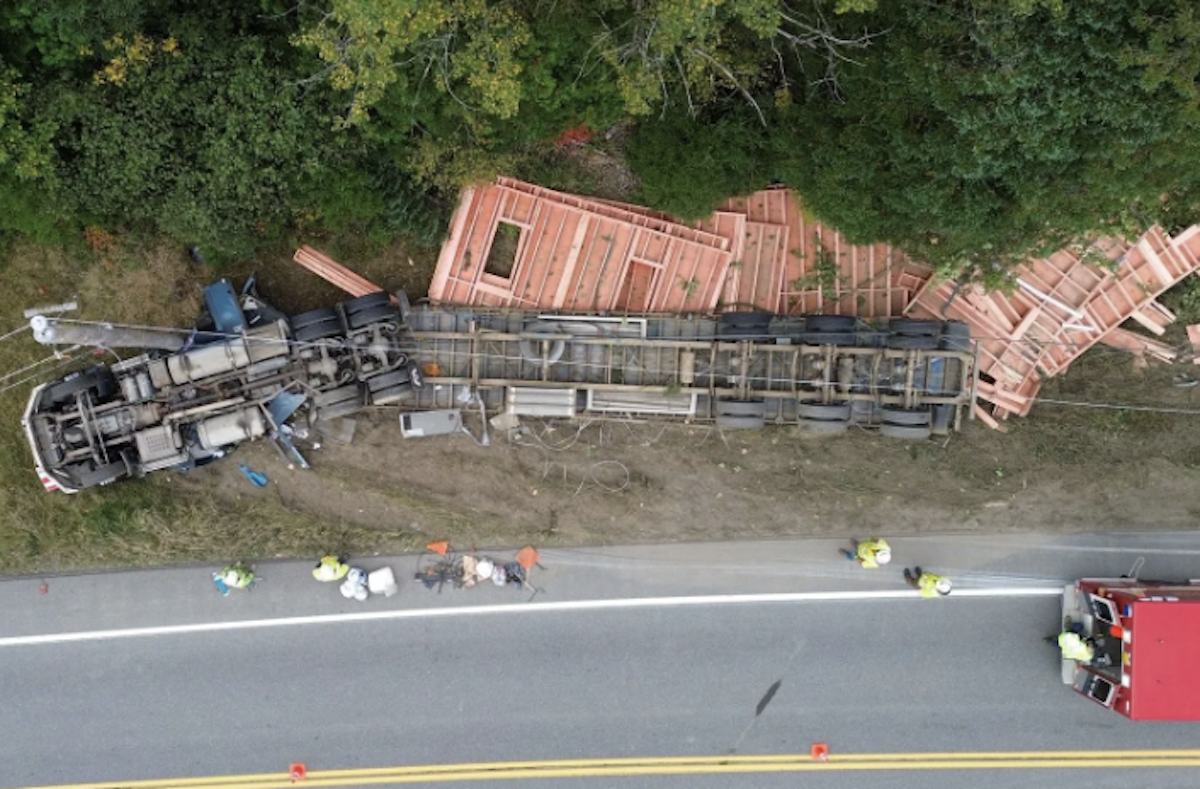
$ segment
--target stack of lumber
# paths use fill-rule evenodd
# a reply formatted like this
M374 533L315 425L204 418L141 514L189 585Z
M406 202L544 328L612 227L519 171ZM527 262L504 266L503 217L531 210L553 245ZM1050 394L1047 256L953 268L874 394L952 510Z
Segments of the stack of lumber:
M355 297L384 290L381 287L367 280L319 251L307 246L303 246L294 253L293 260L304 268L319 276Z

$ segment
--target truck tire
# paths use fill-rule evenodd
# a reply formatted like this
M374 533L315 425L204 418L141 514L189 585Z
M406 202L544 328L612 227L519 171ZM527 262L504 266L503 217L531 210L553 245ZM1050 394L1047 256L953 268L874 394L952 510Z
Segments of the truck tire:
M389 294L383 291L379 291L354 298L343 303L343 310L347 316L369 309L383 305L390 305L390 298Z
M967 324L957 321L947 321L943 326L940 342L940 349L964 352L970 352L971 329Z
M800 335L801 344L820 346L843 346L852 347L858 344L858 334L851 332L805 332Z
M879 427L880 434L888 437L906 440L925 440L930 438L932 434L932 430L928 425L924 426L900 425L889 424L885 423Z
M356 399L353 399L319 408L316 413L317 420L330 420L347 416L362 410L363 406L360 400Z
M373 405L382 406L391 405L396 403L413 395L414 389L410 383L404 383L372 393L371 400Z
M740 338L765 337L769 335L769 329L773 314L764 312L736 312L734 313L724 313L720 317L719 337L736 337Z
M341 323L336 318L307 325L294 333L294 340L298 343L309 343L342 335Z
M848 422L851 417L851 403L824 404L814 403L800 403L798 407L798 415L803 420Z
M923 409L907 409L885 406L881 412L881 420L883 424L903 426L927 426L931 424L931 412Z
M942 323L941 332L943 336L963 337L968 338L971 336L971 330L969 325L965 322L954 320L949 320Z
M318 408L334 405L350 400L355 400L361 402L361 394L358 386L353 384L339 387L325 392L317 393L313 398L313 405Z
M888 330L893 334L912 336L937 336L942 330L942 322L933 320L921 320L906 318L892 318L888 324Z
M353 313L348 313L347 322L351 330L357 330L375 323L386 322L399 324L399 311L389 303L366 308Z
M718 400L716 404L717 415L732 416L752 416L763 417L766 410L765 400L757 400L741 401L735 400Z
M338 314L333 308L323 308L302 313L292 318L290 322L294 333L302 329L308 326L329 320L338 321Z
M831 315L819 315L805 315L805 331L810 332L817 332L821 333L832 332L836 333L847 332L854 332L857 325L857 319L853 316Z
M410 376L407 369L398 369L375 376L366 380L366 385L369 392L373 393L403 384L410 384Z
M937 350L939 345L939 339L937 336L917 335L901 335L893 334L887 337L887 346L889 349L908 350Z
M738 430L761 429L766 425L763 416L722 414L718 414L716 418L716 427L721 430Z
M800 432L812 434L839 435L848 432L850 424L848 421L837 421L833 420L800 418L799 422Z

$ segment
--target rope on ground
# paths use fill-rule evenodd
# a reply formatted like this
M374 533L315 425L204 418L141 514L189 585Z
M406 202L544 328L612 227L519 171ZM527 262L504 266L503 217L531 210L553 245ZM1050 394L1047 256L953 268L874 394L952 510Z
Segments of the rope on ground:
M613 460L606 460L594 463L589 467L587 476L581 483L575 495L579 494L589 480L607 493L621 493L629 487L631 480L631 475L628 468L621 462ZM597 475L597 471L602 468L618 468L623 475L620 483L616 485L610 485L601 481Z
M582 423L573 434L562 440L553 444L547 442L533 430L523 433L518 432L514 438L514 443L521 444L524 436L530 436L540 447L549 451L558 452L567 451L578 441L584 430L588 428L594 421L589 419ZM543 435L550 430L550 426L543 421Z

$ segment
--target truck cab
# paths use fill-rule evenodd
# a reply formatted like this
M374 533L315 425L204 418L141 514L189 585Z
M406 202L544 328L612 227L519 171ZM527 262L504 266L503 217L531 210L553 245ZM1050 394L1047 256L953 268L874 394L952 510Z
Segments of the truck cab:
M1062 680L1079 694L1132 720L1200 721L1200 584L1193 581L1156 581L1134 578L1084 579L1064 589L1063 617L1082 629L1081 635L1092 640L1096 657L1088 664L1062 660Z

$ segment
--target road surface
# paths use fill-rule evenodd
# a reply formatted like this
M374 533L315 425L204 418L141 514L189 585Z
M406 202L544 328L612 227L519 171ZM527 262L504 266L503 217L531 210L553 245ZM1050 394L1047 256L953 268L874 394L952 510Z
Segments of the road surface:
M38 594L39 578L0 584L0 678L7 695L0 712L0 787L265 774L283 777L292 761L308 765L311 785L350 786L396 783L401 773L347 774L343 770L547 760L555 764L527 768L554 776L564 760L601 760L575 769L588 777L539 779L535 786L794 787L798 775L765 762L728 762L728 757L806 756L813 742L829 743L835 770L804 775L805 786L876 788L937 780L943 786L1020 787L1069 780L1095 787L1128 787L1132 769L1117 762L1086 770L1044 767L1023 756L1004 757L1011 769L945 764L939 756L917 757L903 769L864 770L864 760L883 754L1086 751L1085 762L1112 750L1195 749L1200 724L1132 724L1070 693L1060 682L1056 650L1040 640L1056 628L1059 600L1049 594L1058 583L1079 575L1119 575L1144 555L1146 577L1200 577L1200 537L1144 534L1050 539L1034 535L984 540L936 538L893 541L896 555L953 574L960 593L1008 589L1026 596L915 598L898 582L899 566L871 574L836 558L833 544L821 541L544 551L536 595L491 587L430 593L411 583L396 597L355 604L307 577L307 566L282 564L262 568L265 583L253 593L220 598L207 581L208 568L48 579L47 594ZM1151 789L1192 785L1199 761L1191 768L1142 769L1136 782ZM646 775L681 768L661 761L622 769L613 758L726 757L685 775ZM727 595L799 593L781 602L744 602ZM701 604L649 598L708 595ZM366 563L391 563L407 576L413 559ZM581 610L569 607L593 599L609 607ZM391 618L347 619L365 612ZM725 773L741 764L754 772Z

